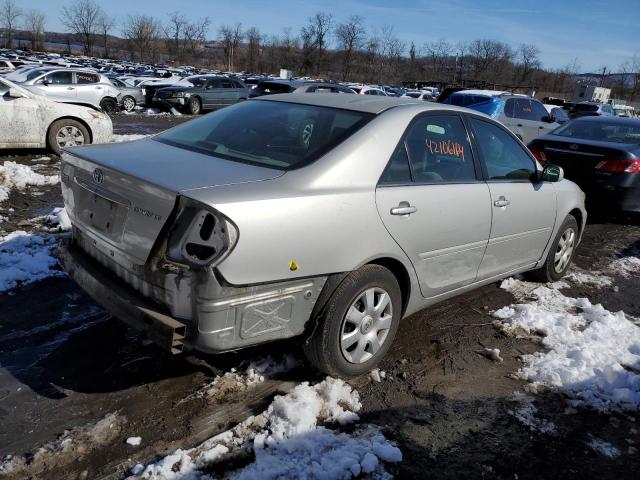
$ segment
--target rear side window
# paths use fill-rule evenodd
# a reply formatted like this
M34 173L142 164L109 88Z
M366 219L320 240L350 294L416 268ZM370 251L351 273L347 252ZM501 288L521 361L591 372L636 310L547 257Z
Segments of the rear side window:
M471 118L470 122L475 132L478 145L486 167L488 180L532 180L536 172L536 165L520 144L501 128L491 123Z
M223 79L221 80L222 88L235 88L235 86L232 81L231 81L227 79Z
M221 88L221 84L220 79L216 78L212 78L211 80L210 78L206 84L206 88L209 89L214 89Z
M78 85L79 84L87 84L98 83L99 79L98 75L84 72L76 72L76 77Z
M475 181L476 177L474 165L467 133L460 117L456 115L426 115L418 118L410 127L405 139L414 178L416 182L425 183L442 183Z
M399 185L411 183L412 179L407 152L404 142L402 142L396 149L380 180L380 185Z

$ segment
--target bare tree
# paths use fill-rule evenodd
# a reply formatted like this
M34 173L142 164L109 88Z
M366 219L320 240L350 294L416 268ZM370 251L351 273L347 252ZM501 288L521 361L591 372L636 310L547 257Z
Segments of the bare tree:
M439 39L441 40L426 43L424 47L425 54L430 57L431 63L431 72L433 79L441 81L446 79L446 72L448 61L454 48L445 39Z
M516 53L517 58L516 71L517 76L516 80L520 83L527 81L533 72L541 67L541 62L539 58L540 51L535 45L527 44L520 44Z
M320 73L325 53L329 42L328 37L333 25L333 16L329 13L321 12L317 12L314 16L308 19L309 24L308 27L315 49L316 57L316 73Z
M338 24L335 30L335 35L338 41L339 47L341 48L343 57L342 78L344 80L348 79L352 66L354 51L358 51L362 47L366 33L363 20L360 16L354 15L349 18L346 22Z
M81 37L83 45L84 54L89 56L92 55L94 37L97 30L98 22L102 11L98 3L92 0L76 0L71 5L63 7L60 19L63 25L73 32Z
M34 50L42 50L42 48L45 30L45 17L43 13L36 10L29 10L25 16L25 29L30 32L31 40L31 48Z
M157 56L158 44L160 40L161 28L160 23L150 16L137 14L138 15L129 15L123 24L122 33L129 43L131 51L137 54L138 60L142 62L149 61L155 61Z
M255 27L251 27L246 31L247 47L247 58L246 67L249 72L253 72L260 68L261 44L263 37L259 30Z
M233 72L234 64L234 56L240 43L244 36L242 29L242 25L239 21L235 26L227 25L223 25L219 28L218 35L219 41L221 42L227 62L228 70Z
M640 56L636 52L632 58L620 66L619 70L622 75L622 79L623 85L628 86L628 93L629 101L633 102L640 89Z
M513 52L509 46L501 42L488 39L475 40L469 44L469 52L471 61L471 65L475 78L479 80L492 81L495 83L502 80L504 76L503 70L509 65L513 57Z
M5 0L0 6L0 21L6 33L5 46L7 48L12 48L13 33L19 19L23 14L22 10L16 4L15 0Z
M184 29L185 48L188 54L194 59L198 52L202 47L203 49L206 38L211 22L209 17L205 17L196 21L187 23Z
M104 12L101 12L97 20L97 30L102 38L102 45L104 52L104 57L109 57L109 34L115 26L115 19Z
M182 62L183 56L183 49L184 41L183 43L184 32L188 23L187 18L179 12L175 11L170 13L168 23L164 26L165 41L168 53L175 58L178 62Z

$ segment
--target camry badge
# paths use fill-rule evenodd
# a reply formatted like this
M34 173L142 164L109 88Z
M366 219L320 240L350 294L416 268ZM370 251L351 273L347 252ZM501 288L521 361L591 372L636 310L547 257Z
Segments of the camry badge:
M93 171L93 178L94 182L99 184L103 182L104 178L104 174L102 170L97 168Z

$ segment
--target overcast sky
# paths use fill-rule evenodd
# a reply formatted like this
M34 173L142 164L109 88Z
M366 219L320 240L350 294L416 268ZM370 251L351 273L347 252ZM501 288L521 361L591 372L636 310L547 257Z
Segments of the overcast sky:
M397 36L408 44L413 40L418 48L426 42L444 39L452 43L487 38L503 41L515 47L521 43L535 44L541 51L541 59L546 68L560 68L577 60L582 71L595 71L605 66L616 71L621 64L640 52L639 32L640 18L640 0L514 0L510 1L484 0L441 0L437 1L415 0L325 0L319 1L297 0L190 0L183 2L172 0L98 0L103 8L112 16L122 18L129 14L141 13L153 15L164 22L168 12L179 10L186 15L194 18L209 16L212 22L208 37L215 38L220 24L240 22L246 27L255 26L266 34L279 34L287 26L298 32L309 16L320 10L331 13L338 22L354 14L362 16L370 30L387 24L393 26ZM61 8L73 0L17 0L22 9L39 9L46 14L48 31L65 31L59 18Z

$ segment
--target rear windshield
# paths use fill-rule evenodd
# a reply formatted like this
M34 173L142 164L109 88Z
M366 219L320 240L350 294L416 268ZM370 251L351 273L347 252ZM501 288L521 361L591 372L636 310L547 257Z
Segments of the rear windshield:
M498 96L480 95L475 94L453 93L443 103L459 106L466 107L483 113L495 119L504 109L504 100Z
M255 91L261 94L270 94L287 93L291 92L294 88L292 85L274 82L260 82L256 87Z
M561 126L552 132L555 135L579 139L608 142L634 144L640 143L640 121L627 123L610 122L602 121L573 120Z
M574 111L583 112L594 112L598 110L598 105L590 104L577 104L573 107Z
M37 69L30 71L26 76L26 80L30 80L35 78L39 76L44 73L48 72L50 70L44 69Z
M368 122L374 115L368 113L308 105L281 102L250 100L220 110L167 131L154 137L158 141L174 146L232 160L286 170L301 167L313 161L339 144Z

